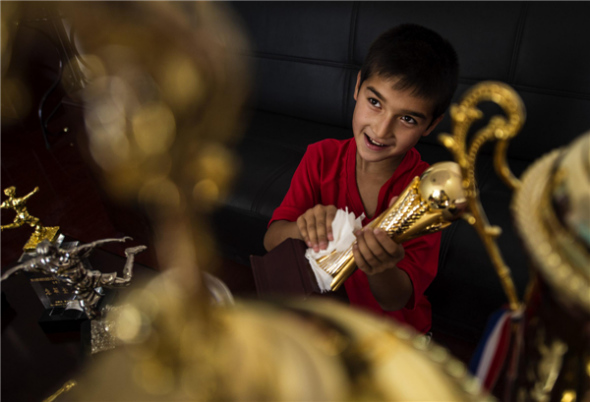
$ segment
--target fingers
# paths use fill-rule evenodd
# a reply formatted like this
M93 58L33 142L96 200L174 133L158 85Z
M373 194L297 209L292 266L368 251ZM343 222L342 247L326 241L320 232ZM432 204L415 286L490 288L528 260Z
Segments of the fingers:
M332 230L332 224L334 220L335 216L337 212L337 208L332 205L327 207L326 212L326 219L327 237L328 241L333 241L334 239L333 233Z
M326 249L329 241L333 240L332 223L338 209L334 206L317 205L307 211L298 218L297 223L301 236L306 243L308 247L312 248L317 252Z
M310 215L306 212L297 219L297 225L299 229L302 239L304 240L308 247L312 247L313 243L314 242L318 240L315 231L315 219L313 215ZM313 222L309 221L313 219ZM313 236L313 242L312 241Z
M367 228L356 233L357 241L353 247L353 254L358 267L368 274L375 274L395 267L400 260L404 258L404 251L402 246L394 242L383 229L365 229Z

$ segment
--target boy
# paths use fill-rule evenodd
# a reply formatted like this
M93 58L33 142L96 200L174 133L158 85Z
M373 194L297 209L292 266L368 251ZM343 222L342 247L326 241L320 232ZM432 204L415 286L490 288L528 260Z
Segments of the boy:
M347 208L358 216L365 213L364 226L384 211L415 176L419 176L428 166L413 147L421 137L428 135L440 122L456 88L458 79L458 63L456 53L450 44L433 31L414 24L405 24L383 33L371 46L366 59L358 75L354 94L355 106L352 125L354 137L348 140L327 139L309 146L292 180L291 185L281 205L275 210L264 239L265 248L269 251L289 237L300 239L316 251L327 248L328 241L332 240L331 225L337 210ZM353 252L358 269L344 284L351 304L362 307L409 324L424 333L431 329L431 306L423 293L436 275L440 242L440 233L423 236L400 245L395 243L382 229L357 231Z

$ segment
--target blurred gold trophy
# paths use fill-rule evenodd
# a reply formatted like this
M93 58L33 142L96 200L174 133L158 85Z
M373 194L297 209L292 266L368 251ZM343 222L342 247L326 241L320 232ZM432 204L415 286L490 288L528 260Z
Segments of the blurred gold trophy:
M525 301L526 305L520 336L520 347L514 349L515 360L518 364L511 367L507 374L510 386L506 390L507 399L519 401L590 401L590 131L569 145L545 155L529 167L522 177L522 184L515 193L511 206L515 224L531 262L533 273Z
M16 197L16 188L13 186L4 189L4 193L8 198L2 202L1 209L11 209L15 211L16 215L12 223L1 226L1 230L16 228L20 227L26 224L34 228L33 233L23 248L26 251L33 251L41 241L46 240L52 242L57 238L59 227L45 227L41 225L40 219L34 216L30 215L26 207L27 200L33 195L39 191L38 187L23 197Z
M367 227L384 229L396 243L401 243L423 235L439 231L449 226L453 220L458 219L467 207L467 201L462 186L462 178L459 166L453 162L439 162L428 169L419 177L415 177L394 203L378 217L369 223ZM317 266L333 277L330 290L337 290L353 272L356 268L351 245L346 251L339 252L335 251L328 255L316 259Z

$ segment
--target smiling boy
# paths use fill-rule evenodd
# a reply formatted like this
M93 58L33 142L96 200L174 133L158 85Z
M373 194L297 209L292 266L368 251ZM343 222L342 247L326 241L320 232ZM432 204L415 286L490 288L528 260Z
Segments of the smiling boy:
M354 137L348 140L329 139L310 145L294 175L289 189L281 205L275 210L264 239L265 248L269 251L288 238L299 238L316 251L327 248L328 242L333 239L331 226L337 210L347 208L358 216L365 213L364 226L384 211L416 175L421 175L428 167L414 147L420 138L431 133L441 120L456 88L458 77L458 61L453 47L436 33L419 25L405 24L385 32L372 44L361 70L358 74L354 92L355 106L352 124ZM431 305L423 294L436 275L440 242L440 233L423 236L400 245L396 243L381 229L357 231L353 254L359 269L344 283L351 304L391 317L415 327L418 331L427 332L431 325Z

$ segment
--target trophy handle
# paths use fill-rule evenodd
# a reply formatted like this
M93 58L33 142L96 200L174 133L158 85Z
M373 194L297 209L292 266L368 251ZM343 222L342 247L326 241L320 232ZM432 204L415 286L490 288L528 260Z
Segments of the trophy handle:
M504 182L513 190L520 186L520 182L511 172L506 161L506 151L510 140L517 134L524 123L526 116L525 107L519 95L509 86L500 82L486 81L472 87L463 97L459 105L452 105L450 110L452 121L452 135L443 134L439 136L439 140L452 154L461 169L463 180L462 184L468 201L469 212L462 217L476 229L491 259L509 302L511 311L517 310L521 303L518 298L509 267L505 264L501 252L495 240L502 233L499 227L490 225L480 202L475 179L475 166L477 155L481 147L485 142L495 140L497 144L494 154L494 166L497 173ZM474 121L480 119L484 115L476 106L483 101L490 101L500 105L507 117L497 115L492 117L487 125L475 133L468 147L467 138L468 131Z

